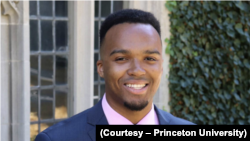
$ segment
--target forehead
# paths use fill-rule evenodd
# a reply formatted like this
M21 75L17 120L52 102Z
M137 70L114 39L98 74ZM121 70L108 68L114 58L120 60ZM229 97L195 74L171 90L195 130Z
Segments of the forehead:
M132 23L124 23L116 25L109 29L105 36L102 48L106 51L105 52L120 48L125 49L148 49L153 47L153 48L161 50L161 41L160 37L158 33L150 24Z

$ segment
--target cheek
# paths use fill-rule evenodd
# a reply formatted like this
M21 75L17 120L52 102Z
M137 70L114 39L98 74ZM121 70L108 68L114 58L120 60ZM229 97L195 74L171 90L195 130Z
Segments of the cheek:
M149 67L150 68L150 72L155 75L155 76L163 74L162 73L162 65L158 64L156 64Z
M159 85L159 84L161 80L162 73L163 71L162 70L162 66L160 65L154 65L156 66L152 66L150 72L150 74L153 79L155 85Z
M126 68L125 66L113 64L112 63L106 66L104 74L105 74L105 79L107 80L111 80L113 82L117 82L123 77L126 72Z

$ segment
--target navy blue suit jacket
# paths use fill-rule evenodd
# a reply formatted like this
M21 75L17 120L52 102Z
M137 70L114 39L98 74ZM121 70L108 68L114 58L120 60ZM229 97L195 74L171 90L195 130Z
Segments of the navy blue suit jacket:
M108 123L102 108L101 99L95 106L78 114L56 124L48 128L42 132L38 134L35 140L36 141L96 141L96 129L95 125L108 125ZM159 123L161 125L178 125L194 124L191 122L187 121L183 119L178 118L174 116L169 113L159 109L155 106L154 107L158 117Z

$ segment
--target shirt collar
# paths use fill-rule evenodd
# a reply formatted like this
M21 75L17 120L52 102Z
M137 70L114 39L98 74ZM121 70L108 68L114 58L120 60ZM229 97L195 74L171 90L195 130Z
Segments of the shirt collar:
M103 110L109 124L110 125L117 125L115 124L124 125L133 125L133 123L121 115L112 108L108 103L106 99L106 93L105 93L102 100L102 104ZM159 123L157 115L154 109L154 105L152 103L152 107L149 113L142 119L136 124L138 125L159 125Z

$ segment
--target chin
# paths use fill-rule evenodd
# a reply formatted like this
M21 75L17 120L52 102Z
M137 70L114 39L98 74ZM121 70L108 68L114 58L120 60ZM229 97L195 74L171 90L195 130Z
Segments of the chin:
M133 111L140 111L144 109L148 104L148 101L141 101L139 102L124 102L124 106L129 109Z

